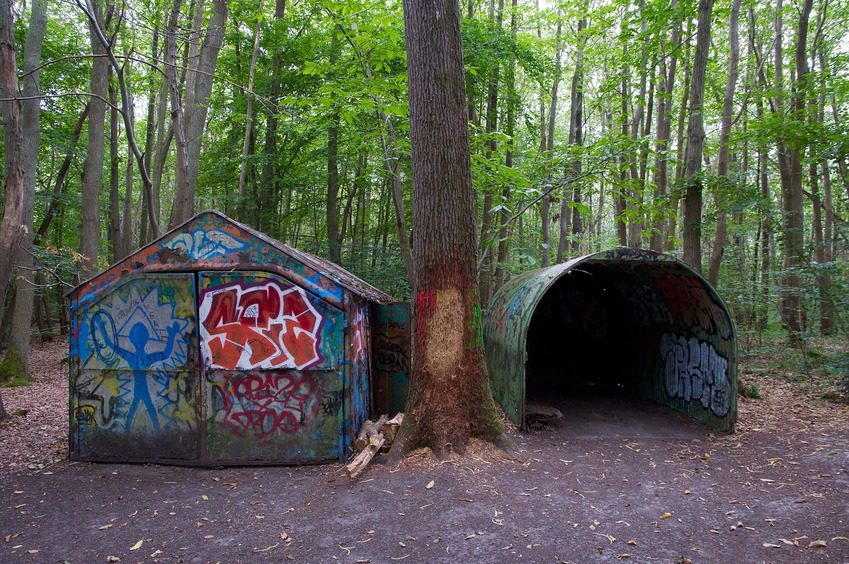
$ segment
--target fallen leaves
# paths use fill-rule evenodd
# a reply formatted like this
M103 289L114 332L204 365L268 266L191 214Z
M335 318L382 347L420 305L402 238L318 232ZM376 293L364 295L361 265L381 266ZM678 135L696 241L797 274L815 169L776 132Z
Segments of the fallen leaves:
M144 542L144 540L140 540L128 550L133 551L139 550L142 546Z
M811 542L806 546L809 548L823 548L827 547L827 545L826 541L822 540L816 540Z

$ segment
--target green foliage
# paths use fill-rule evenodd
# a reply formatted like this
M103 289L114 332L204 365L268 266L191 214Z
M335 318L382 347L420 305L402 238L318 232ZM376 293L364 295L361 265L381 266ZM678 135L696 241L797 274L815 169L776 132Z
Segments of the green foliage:
M746 398L753 399L762 399L759 387L756 383L750 383L740 382L740 384L738 387L738 393Z

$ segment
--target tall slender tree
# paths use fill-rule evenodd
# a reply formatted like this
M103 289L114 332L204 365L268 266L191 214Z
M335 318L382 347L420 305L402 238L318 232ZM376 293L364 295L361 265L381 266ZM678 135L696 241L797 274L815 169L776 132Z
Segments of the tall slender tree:
M704 139L705 139L703 110L706 73L711 32L711 19L713 0L700 0L698 6L698 26L696 38L696 45L690 89L689 114L686 151L684 159L686 182L684 225L684 247L683 260L698 272L702 272L701 232L703 193L702 164Z
M734 95L737 84L739 60L739 15L741 0L732 0L731 12L729 23L729 37L730 51L728 77L723 100L719 144L719 153L717 159L717 176L722 180L729 181L729 165L730 153L729 146L732 121ZM718 283L720 266L727 242L727 221L728 215L725 204L725 198L721 187L716 197L717 205L717 215L716 234L713 250L709 261L708 280L715 287Z

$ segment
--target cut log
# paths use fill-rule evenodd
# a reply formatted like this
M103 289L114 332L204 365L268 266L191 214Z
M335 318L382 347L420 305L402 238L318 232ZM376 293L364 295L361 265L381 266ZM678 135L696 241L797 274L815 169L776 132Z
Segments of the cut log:
M386 439L386 442L381 450L384 452L388 452L394 442L395 438L403 420L403 413L399 413L394 417L385 423L380 431Z
M359 452L363 451L370 443L370 438L380 433L381 429L387 422L387 416L382 414L376 423L369 420L365 421L362 426L355 441L354 446L355 450Z
M371 460L384 444L385 440L382 435L378 434L370 437L368 441L368 445L346 466L346 471L349 477L353 478L357 476L362 470L366 468Z

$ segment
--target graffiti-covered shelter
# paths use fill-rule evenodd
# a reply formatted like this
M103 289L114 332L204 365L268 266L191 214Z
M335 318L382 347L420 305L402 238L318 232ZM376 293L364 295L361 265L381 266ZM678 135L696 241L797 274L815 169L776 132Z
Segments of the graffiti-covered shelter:
M373 335L400 341L403 337L396 326L388 333L379 325L394 305L388 295L333 264L283 244L217 212L207 210L74 289L69 295L72 315L70 346L70 457L78 460L151 461L202 465L302 463L345 459L358 426L369 416L372 380L381 381L372 363Z
M494 395L512 421L524 428L527 402L589 388L626 391L668 406L721 430L733 430L736 419L736 342L733 321L718 294L700 275L675 257L643 250L619 248L575 259L546 269L521 273L505 284L490 301L484 328L487 362Z

